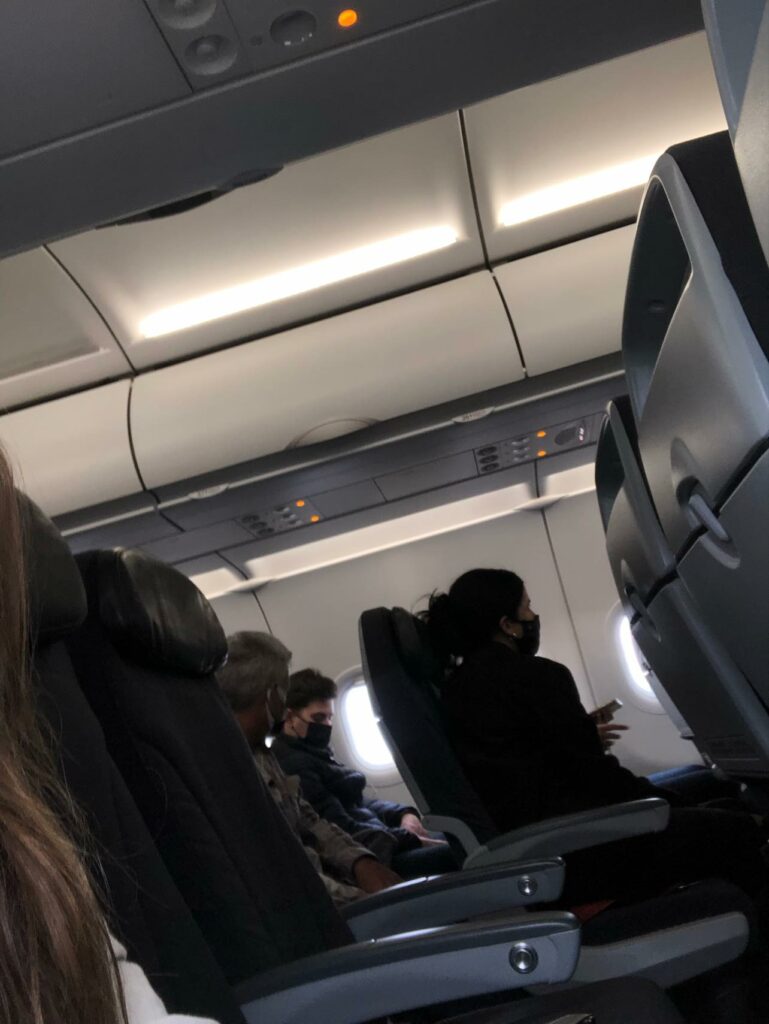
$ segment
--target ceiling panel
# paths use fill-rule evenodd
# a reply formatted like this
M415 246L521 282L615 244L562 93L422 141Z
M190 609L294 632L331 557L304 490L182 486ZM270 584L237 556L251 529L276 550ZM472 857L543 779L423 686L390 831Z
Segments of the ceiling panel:
M42 249L36 250L0 261L0 408L7 408L129 372L130 366L102 320L91 304L49 253Z
M634 217L654 158L671 144L720 130L724 128L724 117L704 33L700 32L512 92L471 108L466 113L467 132L482 221L492 261L539 248Z
M630 257L635 234L635 225L630 225L513 261L497 267L495 273L514 323L528 373L539 374L608 354L620 349L623 308Z
M128 433L128 405L130 381L117 382L6 415L0 417L0 441L8 452L15 468L18 485L38 503L49 516L55 516L129 495L142 489L131 454Z
M57 243L52 248L92 298L138 366L145 367L269 331L481 265L482 259L457 115L448 115L290 166L271 179L246 187L196 210L148 223L103 229Z
M523 369L504 307L488 272L480 272L181 364L140 375L135 381L131 409L131 429L139 468L148 487L159 486L280 451L317 425L334 420L384 420L523 378Z

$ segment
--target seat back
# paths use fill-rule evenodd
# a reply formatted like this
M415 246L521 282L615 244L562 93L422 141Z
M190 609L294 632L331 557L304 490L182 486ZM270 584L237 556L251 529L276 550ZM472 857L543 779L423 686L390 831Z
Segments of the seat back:
M365 677L374 709L405 783L422 813L440 821L440 827L456 838L467 853L495 836L497 832L481 801L465 777L448 739L441 707L435 690L439 670L421 621L402 609L377 608L362 613L359 626L360 644Z
M348 942L351 937L304 852L261 779L244 738L213 676L226 657L226 640L210 604L184 575L139 551L115 550L88 553L77 557L88 597L88 617L68 645L81 685L103 729L111 755L117 763L173 877L231 985L249 979L262 970Z
M640 465L628 400L619 399L611 404L603 427L596 458L596 488L607 540L607 550L618 590L634 637L664 691L661 701L684 735L691 735L704 757L739 775L764 775L769 769L769 721L758 698L722 643L709 630L701 610L677 572L677 564L667 544L654 510Z
M610 404L602 428L597 449L595 466L597 498L607 540L607 553L617 589L629 618L640 612L660 582L670 576L675 568L675 560L660 527L659 521L649 498L647 486L637 456L635 432L629 398L621 395Z
M751 0L735 3L731 0L702 0L705 24L716 74L739 169L752 215L766 256L769 262L769 123L766 113L769 108L769 2L765 0Z
M108 752L101 729L78 684L65 642L86 616L86 596L74 558L55 527L32 502L24 500L26 547L33 640L33 682L39 713L53 745L54 756L68 790L84 816L90 831L90 868L96 884L103 895L110 928L126 946L132 959L139 963L171 1012L209 1016L226 1024L242 1024L243 1019L235 999L187 907L171 879L124 782Z
M678 578L655 605L659 617L675 610L678 621L696 623L697 651L710 650L720 665L721 684L740 719L751 723L747 730L732 718L721 721L721 737L710 748L720 751L719 763L734 770L766 773L766 723L769 706L769 634L765 624L769 602L769 536L763 524L769 476L769 273L747 202L727 132L672 147L656 164L642 207L629 277L623 332L623 350L637 433L639 465ZM672 650L663 667L651 662L661 679L683 655ZM658 658L662 657L658 620L657 638L648 639Z

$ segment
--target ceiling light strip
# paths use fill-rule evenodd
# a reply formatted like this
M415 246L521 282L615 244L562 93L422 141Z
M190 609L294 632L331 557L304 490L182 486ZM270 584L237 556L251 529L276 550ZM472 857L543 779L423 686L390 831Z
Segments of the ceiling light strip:
M449 226L436 226L406 233L225 289L209 293L155 312L141 322L139 330L144 339L155 338L250 310L347 280L449 247L459 240L458 232Z

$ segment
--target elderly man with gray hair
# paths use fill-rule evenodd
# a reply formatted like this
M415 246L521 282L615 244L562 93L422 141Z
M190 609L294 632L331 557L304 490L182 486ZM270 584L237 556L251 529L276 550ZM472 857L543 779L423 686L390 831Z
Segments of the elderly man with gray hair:
M256 766L336 904L342 905L399 883L401 879L363 846L341 829L319 817L302 796L298 777L287 777L266 744L267 738L279 728L283 718L288 687L291 652L278 640L269 634L255 631L242 631L228 637L228 661L216 677L252 750Z

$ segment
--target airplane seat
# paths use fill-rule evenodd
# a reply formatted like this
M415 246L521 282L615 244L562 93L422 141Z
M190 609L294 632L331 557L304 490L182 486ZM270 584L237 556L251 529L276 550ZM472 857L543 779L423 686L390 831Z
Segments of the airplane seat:
M247 1018L263 1021L274 1011L283 1023L303 1019L311 1002L314 1017L335 1024L359 1020L357 1001L345 999L359 963L372 994L367 1007L375 1017L435 1001L435 993L422 985L429 960L444 980L441 1000L572 979L577 986L640 972L669 986L739 957L748 942L749 926L740 895L730 889L726 902L715 892L706 915L698 893L694 911L687 893L651 914L658 928L628 921L620 939L579 952L579 929L572 915L552 909L521 913L521 905L553 901L560 890L563 863L550 861L487 868L396 888L358 902L377 909L401 902L400 927L368 936L381 941L355 943L255 770L247 746L209 671L221 655L220 638L209 604L180 573L142 553L117 550L79 556L89 604L88 619L68 645L81 683L102 725L110 751L124 774L176 881L230 982L241 974L237 993ZM418 993L392 975L394 964L407 960L403 945L414 954ZM521 971L509 954L511 937L540 945ZM324 1018L318 1007L326 992L334 1013ZM497 915L492 923L471 919L492 909ZM442 957L456 958L461 949L461 963L449 969ZM179 653L189 630L192 652ZM258 896L244 908L239 905L253 891ZM480 889L485 903L467 899ZM442 916L436 929L435 905ZM500 943L508 952L498 959Z
M91 843L86 846L91 873L104 901L110 929L128 949L130 958L141 965L171 1012L210 1016L223 1024L242 1024L243 1017L222 974L165 867L128 790L106 748L103 732L78 684L65 642L87 616L86 592L72 554L56 528L29 499L21 496L24 519L33 660L33 689L43 726L49 736L62 779L88 825Z
M747 203L728 133L724 132L672 147L657 161L643 201L629 274L623 330L623 352L643 471L662 531L676 562L676 571L700 611L704 628L727 653L745 678L746 710L752 713L758 699L760 718L769 706L769 632L766 628L766 609L769 605L769 540L762 513L769 490L769 271ZM726 741L720 757L749 762L763 756L761 750L752 752L738 743L733 751ZM765 775L765 766L749 768Z
M769 767L769 721L757 696L745 685L744 677L717 638L711 634L685 583L678 577L676 562L660 526L638 458L635 429L627 397L611 402L600 436L595 467L597 498L606 536L607 552L615 581L634 638L652 670L655 692L682 735L691 736L706 760L740 777L764 775Z
M311 1017L322 1024L357 1024L379 998L386 1014L411 1005L397 998L398 991L412 989L406 968L398 978L398 971L412 959L430 990L444 982L445 958L485 943L488 955L475 962L481 975L478 992L493 991L490 974L498 987L500 954L510 970L507 954L542 953L545 971L535 960L533 972L521 975L521 981L547 976L560 981L571 971L574 925L563 916L536 915L531 928L498 928L492 945L483 929L465 929L464 947L458 929L445 929L443 957L425 958L422 936L399 944L391 957L397 978L379 978L380 963L371 963L371 942L353 952L346 976L336 962L331 984L340 988L358 982L358 990L346 1002L330 997L322 982L309 985L313 995L310 1006L281 987L274 971L269 996L250 1000L244 991L245 1017L168 873L117 768L106 749L104 734L81 690L65 644L86 614L86 595L77 565L57 529L32 502L22 496L26 529L26 553L33 646L35 693L67 786L92 827L95 853L100 859L98 874L110 899L110 926L128 947L172 1012L208 1016L222 1024L299 1024ZM599 1012L601 1024L682 1024L682 1019L656 985L637 979L585 986L576 1001L567 993L528 998L510 1009L521 1024L553 1024L565 1012ZM321 956L308 960L306 976L319 969ZM481 1022L489 1011L480 1011Z
M77 556L89 602L89 617L68 646L84 690L104 728L110 750L123 771L164 857L231 982L240 975L235 991L248 1021L298 1024L309 1016L323 1024L342 1024L435 1002L435 990L428 979L439 978L442 1000L512 990L527 984L568 980L574 970L579 932L573 916L556 911L498 917L500 910L516 906L512 899L496 907L496 921L435 928L355 944L254 768L249 750L210 673L222 657L221 635L210 607L191 582L173 569L139 552L116 550ZM515 1019L555 1019L548 1008L600 1009L607 1024L634 1021L634 999L658 1012L660 1021L679 1020L658 990L624 977L621 985L585 984L577 998L567 995L526 997L527 1010ZM737 957L747 942L747 922L738 905L730 901L727 908L720 902L711 924L720 932L696 951L699 971ZM665 946L666 966L678 978L681 962L693 952L685 923L682 951ZM628 947L621 940L611 945L614 972L626 973ZM248 900L249 908L233 916L232 904ZM452 895L463 918L460 889ZM390 897L392 890L367 900ZM519 971L516 950L524 955Z
M423 815L429 816L429 826L458 840L466 856L479 846L497 835L498 831L461 769L447 735L442 709L436 693L436 686L440 679L440 667L427 639L425 624L402 608L364 611L360 625L364 671L374 709L403 779Z
M226 657L226 638L208 602L183 574L138 552L117 550L86 553L77 557L88 599L89 613L83 626L68 645L83 690L102 726L109 747L173 877L230 984L238 984L271 967L351 942L352 935L335 912L324 888L256 770L245 739L213 676Z

